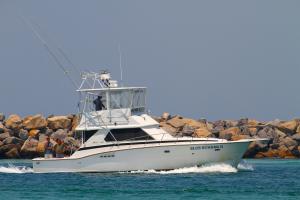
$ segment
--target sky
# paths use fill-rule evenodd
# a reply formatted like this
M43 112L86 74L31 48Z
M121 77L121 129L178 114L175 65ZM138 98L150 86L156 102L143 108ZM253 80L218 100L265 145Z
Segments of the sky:
M110 70L114 79L120 79L118 45L122 48L123 84L130 86L144 86L148 88L147 98L148 108L152 115L161 115L163 111L197 119L204 118L211 120L224 119L255 118L260 120L289 119L300 117L300 11L300 1L294 0L281 1L277 0L226 0L118 0L46 0L0 0L0 111L8 115L14 113L24 116L39 113L46 116L50 114L61 115L77 112L78 95L74 87L27 25L22 20L22 16L39 25L41 33L53 51L57 51L57 47L62 48L80 71L88 70L97 71L104 69ZM73 78L79 82L80 74L59 56Z

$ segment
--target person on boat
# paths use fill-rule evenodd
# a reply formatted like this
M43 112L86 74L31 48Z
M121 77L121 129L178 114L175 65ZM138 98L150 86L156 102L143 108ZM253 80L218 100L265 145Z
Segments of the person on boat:
M106 107L104 106L102 100L102 96L98 96L93 102L95 106L95 110L98 111L100 111Z
M63 158L64 156L65 147L64 143L61 139L57 138L56 140L56 144L54 145L55 157L58 158Z
M52 158L53 156L53 145L50 140L50 137L48 136L46 137L45 148L45 158Z

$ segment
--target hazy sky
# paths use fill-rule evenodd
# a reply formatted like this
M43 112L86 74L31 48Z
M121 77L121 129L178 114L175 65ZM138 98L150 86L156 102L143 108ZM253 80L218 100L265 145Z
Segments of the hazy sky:
M51 0L46 1L36 0L17 1L13 0L0 0L0 111L6 114L17 113L23 116L30 114L41 113L45 115L75 113L78 97L72 85L48 54L41 43L19 17L23 15L41 26L51 46L57 43L63 48L73 62L82 70L92 70L109 69L115 79L120 79L118 45L120 43L123 56L124 82L131 86L148 86L148 105L153 115L159 115L164 111L194 118L221 119L237 119L241 117L256 118L262 120L279 119L288 119L300 116L300 1L284 0L219 1L211 0L204 1L198 0L135 0L106 1L96 0ZM72 76L77 79L80 75L72 71Z

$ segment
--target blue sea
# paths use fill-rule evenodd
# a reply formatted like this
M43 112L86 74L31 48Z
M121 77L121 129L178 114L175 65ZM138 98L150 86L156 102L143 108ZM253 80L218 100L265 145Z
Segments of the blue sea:
M74 199L173 199L220 199L224 200L229 199L265 199L286 199L300 199L300 160L290 160L269 159L265 160L244 160L237 169L225 164L211 165L179 169L168 171L137 171L122 173L67 173L39 174L33 173L31 160L0 160L0 184L1 192L0 199Z

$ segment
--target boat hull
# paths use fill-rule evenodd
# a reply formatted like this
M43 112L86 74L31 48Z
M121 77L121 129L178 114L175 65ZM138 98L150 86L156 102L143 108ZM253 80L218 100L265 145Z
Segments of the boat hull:
M247 149L251 141L235 141L237 142L215 143L211 143L203 144L203 142L194 142L178 144L146 144L135 147L129 146L125 146L121 147L117 146L110 147L103 150L103 148L98 148L86 150L76 153L70 157L66 158L54 158L50 159L40 158L33 159L33 166L34 172L46 173L57 172L116 172L123 171L146 170L161 170L174 169L212 163L226 163L236 167Z

